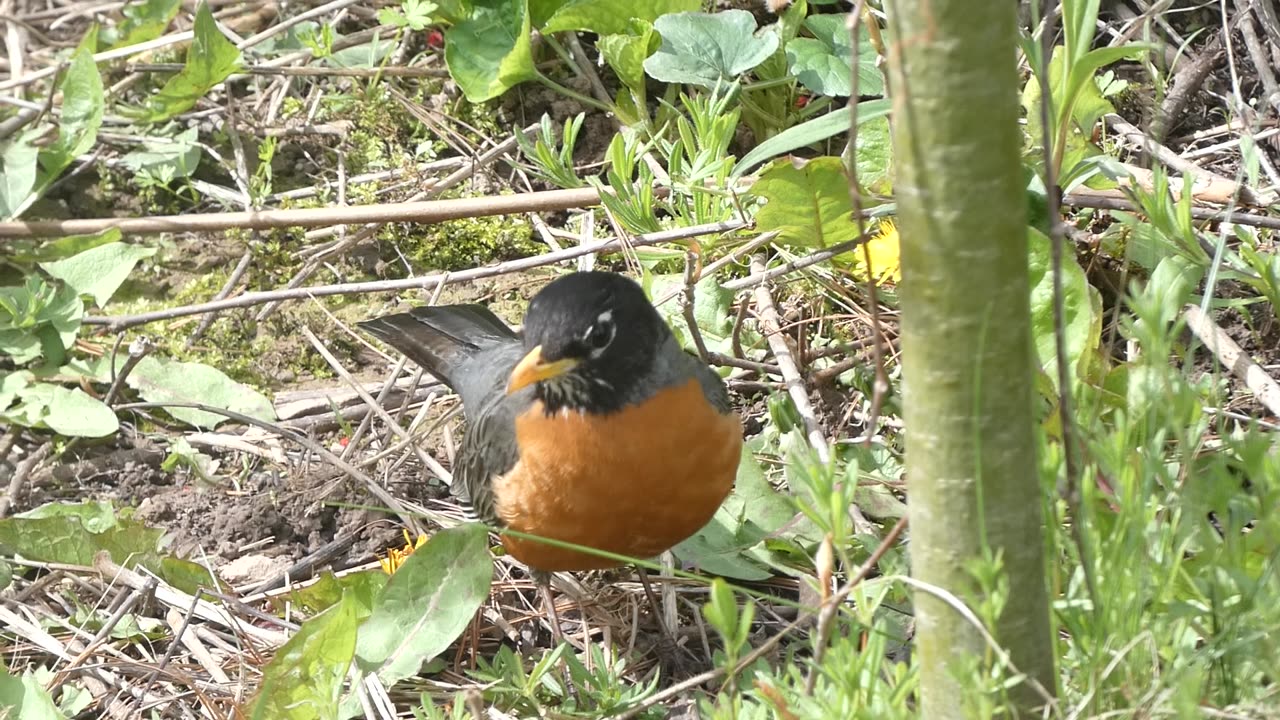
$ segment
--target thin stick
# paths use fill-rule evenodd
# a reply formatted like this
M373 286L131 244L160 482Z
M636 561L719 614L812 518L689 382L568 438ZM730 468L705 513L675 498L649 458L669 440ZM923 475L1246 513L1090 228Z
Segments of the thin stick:
M1231 337L1197 306L1187 304L1182 311L1189 328L1206 346L1221 364L1242 380L1257 399L1271 414L1280 416L1280 384L1268 375L1264 369L1250 358Z
M411 222L427 224L457 219L528 212L554 211L593 206L599 204L599 193L593 187L512 195L330 208L271 210L126 218L101 218L43 221L21 221L0 223L0 238L53 237L82 234L93 234L114 228L127 235L227 230L233 228L258 230L287 227L318 227L341 224Z
M397 292L413 289L432 289L444 282L468 281L497 276L552 264L584 255L614 251L629 246L655 245L705 234L730 231L743 226L737 220L639 235L628 240L614 239L586 246L569 247L559 251L469 270L396 280L349 283L249 293L219 301L209 302L128 316L106 317L84 317L83 324L106 326L112 332L144 324L216 311L254 306L277 300L292 300L339 295L379 292Z
M775 358L791 398L804 423L808 439L822 464L828 463L831 457L828 445L810 401L799 369L782 333L778 310L767 285L762 284L756 288L754 298L761 329ZM764 270L764 260L762 256L758 255L752 259L752 269L758 273Z

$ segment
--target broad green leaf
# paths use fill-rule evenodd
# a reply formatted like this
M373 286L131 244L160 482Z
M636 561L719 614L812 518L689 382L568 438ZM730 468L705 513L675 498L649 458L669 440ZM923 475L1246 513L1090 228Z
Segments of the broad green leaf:
M756 214L757 229L761 231L781 230L780 241L795 246L819 249L858 237L858 225L853 221L847 175L841 158L827 156L807 161L796 159L780 159L771 164L761 175L752 188L752 193L766 199L767 203Z
M470 17L446 30L445 58L451 75L470 102L479 103L499 96L513 86L536 77L530 42L530 21L525 0L474 0Z
M240 68L241 56L239 51L218 29L207 2L202 1L197 10L194 23L194 35L183 69L169 80L157 94L150 97L142 108L132 111L140 121L152 123L166 120L191 108L214 87Z
M744 445L735 486L729 496L706 526L673 549L674 554L683 561L695 564L703 571L744 580L764 580L774 575L767 569L769 552L762 546L766 536L782 527L794 517L795 512L789 499L774 489L754 455L762 443L761 438L755 438Z
M115 433L119 428L118 420L114 412L102 402L90 396L79 388L67 388L51 383L38 383L28 387L19 393L22 403L30 408L27 413L38 413L39 424L61 435L69 437L104 437Z
M889 195L892 187L892 169L893 147L888 118L880 117L859 124L856 142L856 156L857 178L863 189L873 194Z
M118 27L103 29L101 35L109 50L145 42L161 37L181 8L181 0L144 0L140 2L127 4L121 9L124 19Z
M84 528L94 533L104 532L116 526L118 521L114 507L110 502L89 500L76 503L50 502L16 515L16 517L31 519L62 517L76 518Z
M62 280L79 294L92 296L99 306L103 307L132 271L138 260L155 255L156 249L117 242L98 246L63 260L40 263L40 267L53 277Z
M104 113L104 92L102 80L93 56L93 50L96 45L96 26L86 36L74 54L59 87L62 97L62 109L57 138L39 153L39 162L44 175L39 184L42 190L62 173L77 156L87 153L94 146Z
M287 596L278 596L271 601L282 610L286 601L292 607L307 613L315 614L326 610L344 599L355 603L358 620L363 620L370 615L376 599L390 578L382 570L368 570L346 574L339 577L328 571L322 573L316 581L303 587L292 590Z
M724 353L732 353L732 330L734 323L731 307L734 299L734 293L721 287L717 278L705 275L695 287L694 306L694 315L703 339L709 350ZM695 347L683 314L683 307L678 297L658 306L659 311L683 347L692 351ZM652 275L648 279L650 296L656 299L684 286L683 274ZM750 344L753 340L749 333L741 337L743 344Z
M758 165L776 156L823 141L849 129L852 113L846 108L839 109L787 129L758 145L739 160L731 173L731 177L740 177ZM887 98L857 103L857 115L859 127L872 120L888 115L891 106Z
M126 384L139 392L142 398L150 402L196 403L232 411L267 421L275 419L274 410L269 400L256 391L231 379L220 371L207 365L148 356L139 362L126 380ZM172 407L165 410L172 416L197 427L212 428L228 420L225 416L196 409ZM105 357L101 360L109 363L109 358Z
M29 671L20 676L10 675L0 664L0 706L5 716L23 720L64 720L66 716L59 711L51 696L40 681Z
M1097 346L1101 332L1100 318L1096 316L1092 293L1097 292L1089 286L1086 276L1072 254L1064 252L1062 282L1064 317L1064 336L1067 358L1073 369L1073 376L1078 377L1087 364L1088 354ZM1053 283L1050 239L1035 229L1029 228L1028 244L1031 317L1033 338L1040 365L1057 387L1056 338L1054 328L1053 297Z
M104 550L108 551L113 561L121 564L132 563L147 559L158 561L157 553L165 531L146 527L133 521L119 520L113 525L98 532L90 530L77 514L48 514L43 517L19 517L0 519L0 543L23 556L37 561L92 566L95 553ZM159 563L143 562L148 566ZM96 512L95 508L89 508L88 512ZM94 515L89 522L97 522Z
M542 28L542 32L549 33L571 30L580 30L602 35L626 33L630 19L651 22L666 14L698 11L701 5L700 0L652 0L639 4L631 0L569 0L554 13Z
M845 15L841 14L810 15L804 22L804 26L813 34L814 38L797 37L786 44L786 53L789 70L803 86L818 95L848 97L852 90L852 75L854 68L852 40L845 26ZM862 96L883 95L883 77L875 65L877 54L864 26L859 25L858 94Z
M50 365L60 365L66 348L70 347L77 335L84 310L83 302L75 291L67 286L48 283L38 274L30 272L23 287L0 287L0 351L10 356L10 360L17 364L24 364L41 357Z
M0 145L0 217L13 218L26 202L36 184L39 152L31 140L39 134L39 130L29 130L18 134Z
M197 142L197 128L191 127L172 137L159 137L145 141L141 148L128 153L121 158L122 165L135 172L145 172L155 177L166 178L170 180L189 177L194 174L199 165L202 153L201 149Z
M33 377L32 373L24 371L0 374L0 414L19 397L20 392L31 384Z
M778 48L778 36L770 30L756 36L757 23L753 15L745 10L730 10L713 14L694 12L663 15L653 23L663 39L659 50L643 62L646 72L656 80L671 83L687 83L709 88L736 81L738 77L766 60Z
M341 602L326 612L305 622L295 635L281 648L263 670L263 678L249 715L256 720L335 720L340 717L339 700L356 644L357 619L355 602L345 597Z
M14 239L5 250L12 253L7 259L12 262L25 264L66 259L95 247L120 240L121 232L115 228L110 228L97 234L68 236L48 241L38 240Z
M356 651L357 662L364 672L375 672L387 686L418 672L421 665L445 650L467 627L479 607L488 598L492 573L492 558L488 549L488 529L481 523L470 523L438 532L422 546L416 549L392 576L376 600L372 615L361 624Z
M643 63L657 48L661 41L649 22L636 22L631 24L631 32L626 34L612 34L598 38L596 45L609 65L627 87L636 92L643 90L646 82Z

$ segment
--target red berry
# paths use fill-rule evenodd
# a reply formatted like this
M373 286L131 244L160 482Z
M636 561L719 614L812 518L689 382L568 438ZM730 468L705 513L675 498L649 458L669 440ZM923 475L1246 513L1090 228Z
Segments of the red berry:
M432 29L428 31L426 39L427 45L432 48L438 50L444 48L444 35L439 29Z
M795 107L799 108L803 108L807 105L810 100L810 97L805 95L800 95L796 97L795 103Z

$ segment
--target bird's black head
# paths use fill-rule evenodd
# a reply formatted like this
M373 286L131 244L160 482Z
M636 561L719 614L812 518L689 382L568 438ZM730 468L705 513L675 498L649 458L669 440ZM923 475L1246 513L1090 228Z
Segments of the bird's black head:
M510 375L508 394L533 384L548 413L565 409L604 413L618 410L639 393L660 347L671 334L670 330L637 283L621 275L604 272L579 272L561 277L545 287L532 299L523 325L524 342L527 353Z

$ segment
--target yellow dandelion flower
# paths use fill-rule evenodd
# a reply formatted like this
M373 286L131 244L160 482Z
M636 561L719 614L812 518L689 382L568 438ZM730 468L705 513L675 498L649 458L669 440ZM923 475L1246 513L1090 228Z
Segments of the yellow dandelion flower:
M415 550L425 544L428 539L427 535L419 535L416 541L412 540L406 528L403 532L406 544L403 548L389 548L386 559L379 559L380 565L387 574L393 574Z
M877 233L868 242L866 248L870 255L871 269L877 284L897 284L901 279L901 273L899 251L899 234L893 221L885 220L880 223ZM855 272L859 279L863 280L867 279L867 274L864 251L861 247L853 251Z

